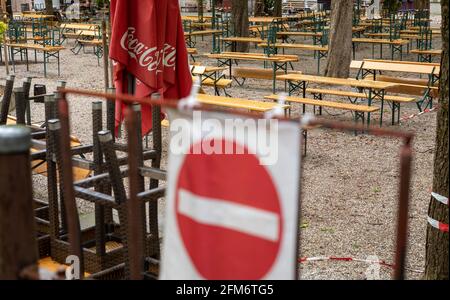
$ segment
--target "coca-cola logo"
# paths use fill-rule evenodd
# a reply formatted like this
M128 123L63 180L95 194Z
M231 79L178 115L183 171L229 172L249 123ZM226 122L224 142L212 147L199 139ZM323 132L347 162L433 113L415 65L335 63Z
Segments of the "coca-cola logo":
M122 48L127 51L130 57L136 60L141 67L146 68L150 72L156 71L156 73L162 72L162 69L160 68L161 64L166 68L171 68L175 71L176 59L176 49L169 44L165 43L163 48L159 49L156 47L150 47L146 45L142 42L136 37L136 28L130 26L127 31L123 35L120 43Z

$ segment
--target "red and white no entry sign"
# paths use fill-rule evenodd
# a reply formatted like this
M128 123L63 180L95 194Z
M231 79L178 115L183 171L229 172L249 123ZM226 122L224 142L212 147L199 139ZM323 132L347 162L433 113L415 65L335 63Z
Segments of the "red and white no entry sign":
M272 179L265 166L261 166L257 157L252 154L236 154L230 155L214 154L210 155L200 154L187 154L180 170L176 191L176 219L184 246L198 272L206 279L260 279L264 277L273 265L281 245L283 217L281 211L280 201Z
M273 127L260 120L252 125L229 113L214 113L201 111L202 120L212 120L212 123L201 123L195 117L195 112L168 109L171 128L171 137L169 145L169 159L167 176L165 216L160 279L190 280L195 279L292 279L296 277L299 214L300 134L299 126L292 122L280 121ZM228 153L230 149L236 149L235 154L217 154ZM232 120L235 128L227 128ZM222 151L208 151L220 147ZM204 126L207 133L200 129ZM218 146L209 148L204 145Z

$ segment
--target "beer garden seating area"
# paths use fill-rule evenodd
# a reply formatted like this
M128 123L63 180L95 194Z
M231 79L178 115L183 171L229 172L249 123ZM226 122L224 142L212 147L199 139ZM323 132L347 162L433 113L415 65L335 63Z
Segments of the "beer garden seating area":
M280 107L285 118L296 119L306 114L332 121L337 120L360 126L349 134L329 134L319 126L307 126L300 134L304 140L303 159L317 166L316 184L308 181L305 185L309 202L312 194L322 192L328 188L327 179L336 184L333 171L351 181L349 170L354 170L366 163L384 169L395 160L380 163L385 156L395 156L392 145L383 141L373 153L363 152L378 143L365 132L370 127L419 131L419 145L426 148L434 119L430 117L435 109L439 95L441 33L418 11L404 11L378 19L368 19L362 12L353 19L352 58L349 78L325 77L325 67L329 51L330 11L303 12L281 17L249 17L249 36L242 37L235 34L229 12L219 11L199 17L187 13L191 7L181 7L184 34L193 81L199 84L198 102L231 112L236 111L252 114L267 114ZM8 62L11 70L8 76L3 69L4 87L1 93L0 124L25 124L32 132L31 159L35 190L33 203L36 225L36 236L41 267L54 270L65 263L65 258L70 252L67 212L71 209L63 206L60 192L63 188L62 154L65 150L57 146L60 138L61 125L56 90L64 87L112 92L112 63L107 57L110 35L109 26L100 19L87 22L59 22L55 17L37 13L25 13L9 20L5 41L0 48L1 64ZM81 224L81 242L85 276L95 279L120 279L129 277L130 262L124 258L129 252L129 224L125 203L127 199L125 179L132 178L125 166L129 157L138 156L140 180L147 186L137 195L147 209L140 230L144 233L145 279L158 278L160 253L160 228L158 222L158 202L165 194L168 124L155 105L152 122L153 131L145 137L146 144L135 149L128 148L124 136L131 134L122 128L116 133L113 101L103 107L101 102L82 102L69 97L73 131L69 148L74 173L73 194L85 203L81 209L86 218ZM351 226L340 222L328 222L324 216L312 233L306 233L306 241L313 242L317 239L310 235L322 235L327 242L338 226ZM370 198L382 193L386 204L395 197L379 190L390 178L383 178L369 186L362 178L361 189L366 189L366 196L352 190L349 195ZM418 176L429 176L426 170L431 165L432 155L421 155ZM335 147L339 151L346 152L346 142L351 158L343 159L346 171L338 168L342 157L328 152ZM309 230L319 209L311 209L301 230ZM386 230L385 220L370 217L364 208L362 216ZM359 240L350 246L356 251L364 239L357 234ZM336 168L331 172L326 172L321 160ZM329 210L345 210L345 200ZM413 187L414 191L425 189L427 182ZM416 269L422 267L414 255L412 260ZM248 52L240 52L241 44L248 44ZM134 112L141 118L141 110L135 105ZM47 87L45 92L36 88L43 84ZM307 167L306 173L313 173L315 167ZM338 192L344 197L347 186ZM421 114L423 119L409 116ZM415 238L423 233L414 231ZM408 274L412 278L417 278L418 274ZM365 177L359 170L358 177ZM371 181L378 176L371 174Z

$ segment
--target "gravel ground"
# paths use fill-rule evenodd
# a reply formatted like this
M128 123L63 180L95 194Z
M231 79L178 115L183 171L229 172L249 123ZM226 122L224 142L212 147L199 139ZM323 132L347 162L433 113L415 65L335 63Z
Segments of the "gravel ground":
M301 256L349 256L363 259L374 255L389 262L393 261L394 251L399 162L400 140L382 138L317 129L309 133L307 157L303 161L302 200ZM410 268L420 270L424 268L426 217L430 189L432 184L432 169L436 112L425 114L403 122L398 126L389 126L390 109L386 108L385 127L415 132L414 144L413 176L411 184L411 202L409 216L409 242L407 264ZM55 89L58 80L66 80L71 88L103 90L103 66L98 66L96 57L91 53L75 55L67 49L61 53L62 77L56 77L56 61L51 61L47 79L43 78L42 64L31 65L28 73L24 65L16 66L16 85L27 76L34 76L33 83L46 84L48 93ZM364 279L368 264L357 262L329 262L308 262L301 265L301 277L305 279ZM90 99L70 97L72 131L83 143L91 143ZM232 96L260 100L271 92L271 82L262 80L248 80L242 88L235 84L229 91ZM300 55L300 61L294 64L294 68L308 74L316 74L316 63L311 52L285 51ZM36 198L46 199L46 179L41 176L33 176ZM351 121L351 114L326 109L324 118ZM44 120L43 105L32 103L33 121L38 122ZM371 47L360 45L357 54L357 59L371 57ZM211 41L207 38L196 45L200 53L210 51ZM409 115L418 112L415 104L402 105L402 115ZM92 206L80 201L80 211L85 214L92 210ZM381 279L388 279L391 275L391 269L381 267ZM421 273L407 271L408 279L420 279ZM213 65L215 61L197 57L198 62ZM5 69L0 68L0 83L6 78ZM416 55L404 55L404 60L416 61ZM167 130L164 129L164 148L167 153ZM161 225L164 217L164 201L161 201ZM436 38L434 48L440 48L440 38ZM294 106L293 117L298 116L299 108ZM164 156L162 164L164 169L167 162ZM380 117L375 113L374 123ZM388 48L384 49L385 56L389 53ZM251 63L242 65L257 66ZM326 65L323 59L322 68ZM214 92L207 88L208 93Z

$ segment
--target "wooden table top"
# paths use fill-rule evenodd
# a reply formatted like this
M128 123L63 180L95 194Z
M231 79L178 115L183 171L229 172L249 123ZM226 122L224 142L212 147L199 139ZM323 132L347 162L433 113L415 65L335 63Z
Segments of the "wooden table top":
M285 75L280 75L276 77L279 79L294 81L302 81L311 82L330 85L338 85L355 87L368 88L378 90L393 88L399 85L395 83L391 83L369 80L359 80L351 78L338 78L319 76L299 74L287 74Z
M264 42L264 40L260 38L256 37L226 37L222 38L223 41L236 42L247 42L260 43Z
M360 69L361 67L366 70L381 71L402 72L406 73L419 74L429 74L433 73L435 75L439 75L440 67L432 65L416 64L412 62L407 64L394 62L384 61L373 61L365 60L363 61L352 61L349 68L356 69Z
M266 61L283 62L293 62L298 61L298 55L274 55L268 56L263 53L254 53L232 52L223 52L221 53L214 54L208 53L204 54L209 58L218 59L224 59L247 60Z
M279 104L271 102L265 102L261 101L244 99L240 98L234 98L221 96L217 96L202 94L198 94L197 99L200 103L204 104L213 105L224 107L233 108L243 109L261 112L269 111L275 108ZM286 109L290 107L289 105L283 105L283 108Z
M15 47L18 48L22 48L36 50L40 50L49 52L54 51L59 51L65 49L65 47L61 46L49 46L36 44L20 43L10 43L6 45L13 48Z
M258 23L270 23L274 21L275 20L287 20L287 18L285 17L250 17L249 20L249 22Z

